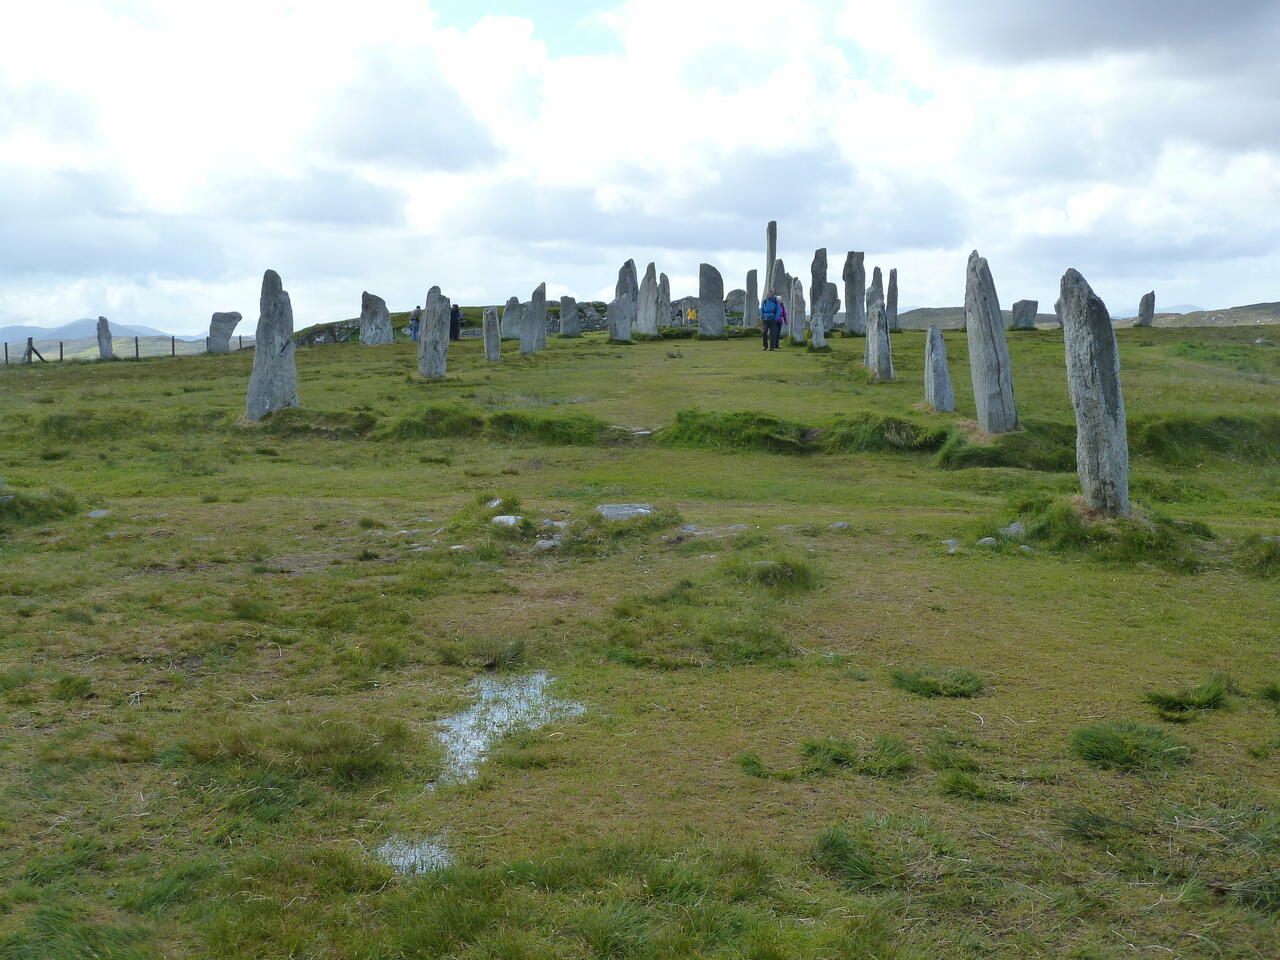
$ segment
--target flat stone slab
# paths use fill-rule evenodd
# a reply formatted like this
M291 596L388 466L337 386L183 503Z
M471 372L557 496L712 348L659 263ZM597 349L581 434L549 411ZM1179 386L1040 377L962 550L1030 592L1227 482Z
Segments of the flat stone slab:
M651 505L645 504L612 504L600 505L596 507L597 512L607 520L625 520L637 517L652 515L655 511Z
M87 516L90 518L96 519L105 517L109 515L111 511L106 509L99 509L88 512Z
M499 515L492 518L491 522L500 525L510 527L514 527L518 525L522 522L523 518L516 515Z

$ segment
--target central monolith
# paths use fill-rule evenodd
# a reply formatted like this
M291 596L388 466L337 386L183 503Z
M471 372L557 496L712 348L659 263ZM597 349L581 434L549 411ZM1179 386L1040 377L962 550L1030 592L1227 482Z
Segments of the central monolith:
M1001 311L993 279L986 260L975 249L969 257L966 274L965 317L974 395L979 426L985 432L995 434L1018 430L1019 422L1014 398L1011 367Z

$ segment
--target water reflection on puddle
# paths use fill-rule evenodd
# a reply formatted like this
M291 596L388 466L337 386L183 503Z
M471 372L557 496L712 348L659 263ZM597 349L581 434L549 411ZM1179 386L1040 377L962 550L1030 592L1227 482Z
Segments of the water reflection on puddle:
M411 840L395 837L391 838L376 850L377 857L389 865L398 873L405 875L417 875L446 868L453 865L454 857L447 845L447 838L444 833L421 840Z
M586 711L580 703L555 699L547 691L553 680L544 671L520 676L497 676L480 678L470 686L477 700L468 710L442 720L438 736L445 749L444 768L439 783L461 783L474 779L491 746L503 737L520 730L535 730L554 722L579 716Z

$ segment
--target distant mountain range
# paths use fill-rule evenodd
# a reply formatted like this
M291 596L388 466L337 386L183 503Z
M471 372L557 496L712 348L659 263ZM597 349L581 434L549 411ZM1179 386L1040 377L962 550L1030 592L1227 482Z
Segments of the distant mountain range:
M1154 326L1163 327L1235 326L1267 325L1280 323L1280 303L1261 303L1214 310L1184 310L1184 304L1162 309L1158 303ZM944 329L961 329L964 323L964 307L946 308L919 308L899 313L900 324L906 329L924 329L931 325L937 325ZM1056 315L1042 312L1037 315L1037 322L1041 324L1056 325ZM1117 326L1125 326L1132 322L1133 317L1112 317ZM1007 324L1010 320L1010 311L1003 311Z
M24 341L28 336L40 340L65 340L96 336L97 318L82 318L55 328L48 328L25 325L16 325L0 328L0 340L5 342ZM113 337L126 336L171 336L166 332L144 326L134 326L112 322L110 326Z

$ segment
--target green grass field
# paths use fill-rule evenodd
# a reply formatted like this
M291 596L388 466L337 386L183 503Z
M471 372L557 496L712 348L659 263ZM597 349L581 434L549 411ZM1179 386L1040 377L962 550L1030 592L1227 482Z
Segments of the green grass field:
M6 369L0 381L0 759L0 958L15 958L721 958L1262 958L1280 956L1280 545L1264 538L1280 534L1280 373L1277 329L1119 330L1138 517L1127 524L1084 524L1074 512L1073 432L1059 332L1009 334L1024 432L989 444L974 438L964 335L947 334L959 415L921 411L923 334L894 336L897 383L867 383L860 340L831 338L832 353L762 352L754 339L606 345L599 333L486 365L477 339L451 345L447 381L416 381L413 344L314 347L298 352L301 407L252 426L241 422L250 354ZM475 679L550 674L554 696L586 708L499 740L470 780L450 778L439 723L472 703ZM454 865L413 875L395 872L378 850L432 838L448 847ZM595 506L652 503L654 516L606 523ZM1027 533L975 545L1017 519ZM494 513L515 513L530 522L497 526Z

